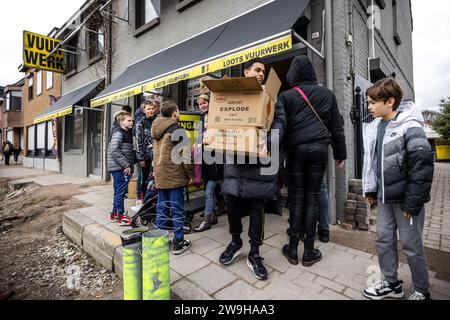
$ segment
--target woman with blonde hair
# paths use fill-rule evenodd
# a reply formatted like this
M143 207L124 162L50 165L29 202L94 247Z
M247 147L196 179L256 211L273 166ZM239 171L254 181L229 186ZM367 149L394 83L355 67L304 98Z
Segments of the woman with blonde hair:
M205 211L203 217L203 221L193 231L200 232L205 231L211 228L211 225L217 224L217 218L218 214L215 208L215 192L216 186L222 184L223 176L223 165L214 163L215 164L206 164L203 160L201 168L203 181L205 186ZM202 113L203 137L207 127L207 125L210 95L205 94L201 94L197 99L200 111Z

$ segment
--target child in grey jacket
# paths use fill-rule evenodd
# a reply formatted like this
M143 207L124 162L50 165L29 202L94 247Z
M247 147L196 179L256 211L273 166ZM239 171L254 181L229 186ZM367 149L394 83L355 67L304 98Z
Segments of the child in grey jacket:
M127 112L120 112L116 117L118 126L112 130L112 137L108 148L107 161L107 167L113 177L114 182L113 186L114 190L113 208L110 216L111 221L118 221L119 224L124 226L131 225L131 219L125 215L124 203L125 195L127 191L129 182L133 172L135 154L134 153L132 132L133 124L133 119L131 114Z
M429 290L430 286L427 263L424 251L422 236L425 217L424 206L429 200L434 168L432 151L423 128L424 122L422 115L413 102L402 102L403 91L395 79L385 79L378 82L368 90L369 110L376 119L364 127L364 153L363 186L365 195L371 204L378 203L376 248L380 267L385 279L364 290L363 294L369 299L378 300L386 298L404 298L402 283L398 278L397 229L399 233L402 249L406 256L411 272L415 291L409 300L431 300Z

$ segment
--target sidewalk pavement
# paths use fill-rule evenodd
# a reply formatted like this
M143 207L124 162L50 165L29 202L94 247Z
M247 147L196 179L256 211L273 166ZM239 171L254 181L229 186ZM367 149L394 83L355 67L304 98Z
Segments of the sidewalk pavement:
M269 279L265 281L258 281L246 265L246 255L241 255L231 266L224 266L219 263L218 258L231 239L227 229L228 222L226 216L219 217L219 223L210 230L197 234L189 234L185 237L192 241L192 247L182 255L176 256L170 253L170 271L171 289L182 299L205 299L268 300L272 299L307 300L313 299L326 300L334 300L365 299L360 292L366 287L367 282L379 276L377 257L369 253L345 247L333 243L323 244L317 241L317 247L321 250L324 257L322 261L309 268L289 265L281 253L281 248L287 241L287 211L282 216L266 215L264 244L260 249L269 273ZM75 197L91 206L65 213L63 220L63 231L85 251L106 268L113 270L122 277L122 251L120 234L127 229L109 221L113 190L110 185L101 185L83 189L84 193ZM450 300L450 283L435 278L436 274L430 270L431 291L433 299ZM413 292L409 268L406 264L400 264L399 275L403 281L407 296ZM248 228L248 217L243 222L244 253L248 253L249 248L247 232ZM74 181L64 176L51 174L53 178L49 176L36 178L48 181ZM126 200L126 207L134 206L134 201ZM193 225L200 221L197 215L193 221ZM6 173L0 169L0 177ZM302 245L298 251L301 258Z

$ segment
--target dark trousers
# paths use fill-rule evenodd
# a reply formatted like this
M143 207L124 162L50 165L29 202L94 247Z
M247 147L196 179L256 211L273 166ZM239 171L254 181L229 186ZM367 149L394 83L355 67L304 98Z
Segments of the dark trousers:
M251 246L255 246L259 247L263 244L264 234L264 212L265 200L259 199L246 199L234 197L227 197L226 201L227 205L227 213L228 217L230 234L235 237L240 235L243 231L242 222L242 217L249 215L250 217L250 221L248 233L250 240L249 242Z
M137 197L138 200L143 200L145 204L145 197L147 196L146 191L147 193L147 186L149 174L151 173L152 167L151 165L152 161L150 160L145 160L145 167L141 167L139 163L138 166L139 170L138 174L136 187Z
M10 158L11 154L9 153L4 153L5 165L9 165Z
M318 218L318 205L320 188L328 163L328 144L302 144L292 148L288 151L286 164L289 177L289 201L290 199L289 210L290 228L291 234L302 234L305 239L314 239L315 237Z

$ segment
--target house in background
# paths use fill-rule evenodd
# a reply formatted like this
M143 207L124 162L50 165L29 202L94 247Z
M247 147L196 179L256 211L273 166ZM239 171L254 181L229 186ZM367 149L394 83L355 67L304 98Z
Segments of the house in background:
M1 141L9 140L14 145L20 145L23 150L24 144L23 137L22 114L22 88L24 84L24 80L22 79L17 82L4 87L3 102L0 112L1 112L0 128L1 132Z

